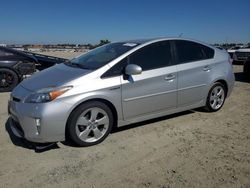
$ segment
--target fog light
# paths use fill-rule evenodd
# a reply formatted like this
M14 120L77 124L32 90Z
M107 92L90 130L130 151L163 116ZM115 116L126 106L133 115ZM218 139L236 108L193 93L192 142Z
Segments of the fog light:
M35 118L36 125L37 131L37 133L35 134L39 135L41 131L41 120L39 118Z

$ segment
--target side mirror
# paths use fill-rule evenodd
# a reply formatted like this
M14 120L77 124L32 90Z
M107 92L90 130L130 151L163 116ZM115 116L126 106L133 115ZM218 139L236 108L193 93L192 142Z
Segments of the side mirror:
M126 66L125 70L125 74L128 75L136 75L141 74L142 70L143 69L139 66L135 64L130 64Z

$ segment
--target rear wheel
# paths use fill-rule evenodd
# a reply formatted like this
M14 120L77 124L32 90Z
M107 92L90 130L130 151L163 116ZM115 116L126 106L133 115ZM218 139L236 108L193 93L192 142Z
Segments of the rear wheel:
M214 112L219 110L223 105L225 100L226 94L225 86L222 83L216 82L212 87L209 92L207 99L205 108L207 111Z
M97 144L101 142L107 137L110 132L113 125L113 116L112 112L109 107L105 104L101 102L95 101L91 102L88 102L81 105L73 111L67 125L67 132L70 139L75 143L80 146L89 146Z
M18 75L13 71L9 69L4 68L0 68L0 92L5 92L12 91L12 90L18 83Z

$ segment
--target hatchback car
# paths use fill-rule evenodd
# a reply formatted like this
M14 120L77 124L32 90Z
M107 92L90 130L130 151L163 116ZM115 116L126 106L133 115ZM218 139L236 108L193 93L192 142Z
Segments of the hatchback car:
M73 59L40 72L21 82L12 92L9 104L9 111L12 121L11 128L15 134L33 142L41 143L62 141L69 138L79 146L88 146L100 143L105 139L114 126L121 126L199 107L203 107L212 112L219 110L223 105L225 100L231 93L234 83L234 76L231 61L228 53L224 51L203 43L192 40L179 38L160 38L162 39L139 40L112 43L100 47Z

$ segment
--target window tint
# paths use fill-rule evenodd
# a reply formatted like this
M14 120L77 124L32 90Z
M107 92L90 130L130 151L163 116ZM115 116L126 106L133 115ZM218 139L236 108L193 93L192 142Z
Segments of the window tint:
M111 68L105 73L101 76L101 78L105 78L118 76L122 75L123 72L125 67L126 67L127 63L127 58L126 58L122 60L115 65Z
M170 42L168 41L163 41L165 42L160 42L144 47L141 49L140 49L131 55L129 57L129 64L135 64L141 66L143 71L153 69L164 67L165 67L171 64L171 55Z
M210 59L214 57L214 50L206 46L203 46L202 44L202 46L206 59Z
M196 61L213 58L214 54L214 50L210 48L200 44L194 42L188 41L179 40L175 41L177 53L178 55L178 62L180 63L184 63L189 62Z

